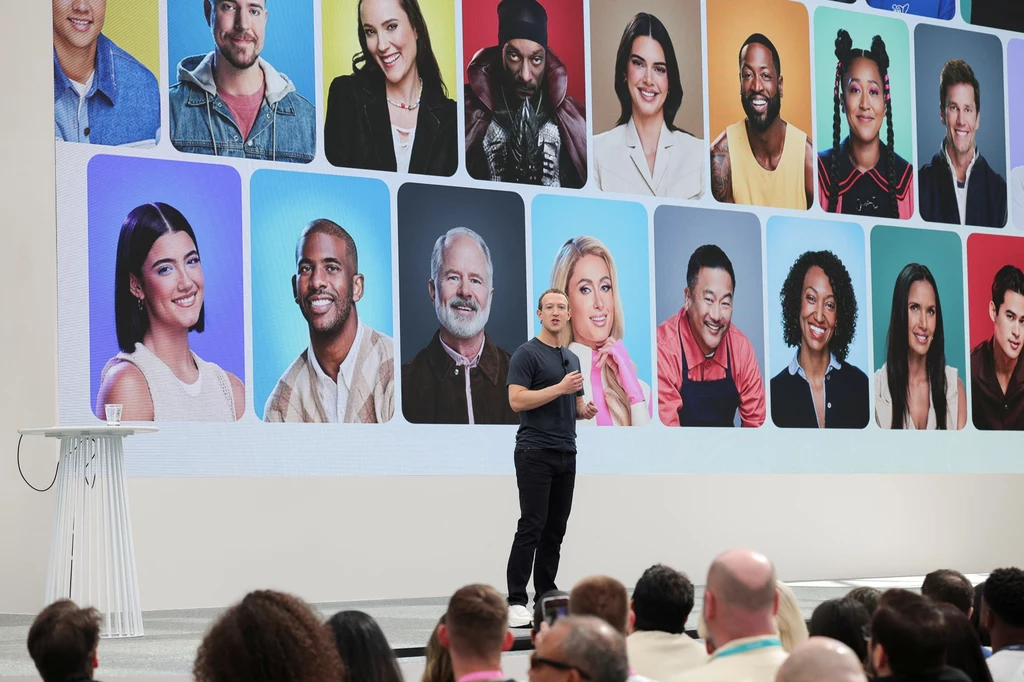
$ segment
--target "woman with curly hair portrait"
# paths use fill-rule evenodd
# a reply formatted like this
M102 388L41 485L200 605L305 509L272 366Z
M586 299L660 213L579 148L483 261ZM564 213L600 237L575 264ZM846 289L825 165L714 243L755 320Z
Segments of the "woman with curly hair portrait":
M341 682L344 678L343 665L329 628L323 624L310 606L295 596L274 591L263 590L249 593L237 604L229 609L209 630L199 648L193 670L195 682Z
M864 372L846 361L856 330L858 308L852 280L846 267L834 253L827 251L805 251L789 270L780 293L784 340L787 346L798 349L789 365L770 381L772 419L776 426L783 428L865 428L869 419L869 381Z
M913 167L894 151L892 99L889 76L890 59L883 39L876 35L872 40L870 49L855 48L848 30L839 28L835 42L836 67L834 84L833 137L832 147L818 154L819 201L823 209L829 212L898 219L908 219L914 215ZM841 140L841 113L845 114L848 130L846 138ZM883 121L886 126L886 143L881 140Z

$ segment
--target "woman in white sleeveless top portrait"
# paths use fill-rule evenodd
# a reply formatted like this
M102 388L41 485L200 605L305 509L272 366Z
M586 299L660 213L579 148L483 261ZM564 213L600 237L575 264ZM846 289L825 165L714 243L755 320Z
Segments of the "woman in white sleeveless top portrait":
M126 421L235 421L246 411L244 383L215 364L205 362L189 348L189 332L202 333L205 327L204 278L197 240L190 224L178 210L164 203L152 203L139 206L130 212L122 225L118 241L115 270L115 320L118 345L122 350L103 367L94 413L103 418L106 404L123 404L122 419Z

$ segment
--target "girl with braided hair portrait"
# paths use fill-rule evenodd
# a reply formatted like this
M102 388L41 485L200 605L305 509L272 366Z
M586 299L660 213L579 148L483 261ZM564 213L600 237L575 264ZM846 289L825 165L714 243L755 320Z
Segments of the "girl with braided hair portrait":
M833 98L833 124L832 147L818 154L819 203L828 212L897 219L909 219L914 214L914 168L894 150L892 91L889 76L890 58L883 38L875 34L869 49L854 48L851 34L845 29L839 28L835 40L836 65ZM841 112L846 117L848 133L841 141ZM885 124L885 141L880 137Z

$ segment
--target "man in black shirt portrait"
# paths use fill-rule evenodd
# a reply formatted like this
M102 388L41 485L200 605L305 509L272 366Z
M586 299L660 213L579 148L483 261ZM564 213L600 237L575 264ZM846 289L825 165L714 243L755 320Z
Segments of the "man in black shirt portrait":
M989 313L993 323L993 336L975 347L971 353L972 401L974 423L976 428L984 430L1024 430L1024 365L1019 361L1024 339L1024 272L1016 266L1006 264L996 273L992 286Z
M560 340L569 323L571 313L566 293L551 288L540 296L537 313L543 328L538 335L518 348L511 358L507 381L510 407L521 417L515 447L515 465L521 512L507 567L509 622L510 627L528 627L532 622L532 614L527 608L527 586L532 571L537 598L556 588L555 581L560 555L560 548L570 513L576 472L576 419L592 419L597 413L596 405L583 397L583 380L577 356L561 345Z

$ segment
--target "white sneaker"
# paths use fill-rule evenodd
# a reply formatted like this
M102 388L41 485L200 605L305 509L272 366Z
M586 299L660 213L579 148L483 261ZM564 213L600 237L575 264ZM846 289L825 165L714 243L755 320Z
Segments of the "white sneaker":
M531 627L533 622L533 616L525 605L509 605L508 623L510 628L520 628Z

